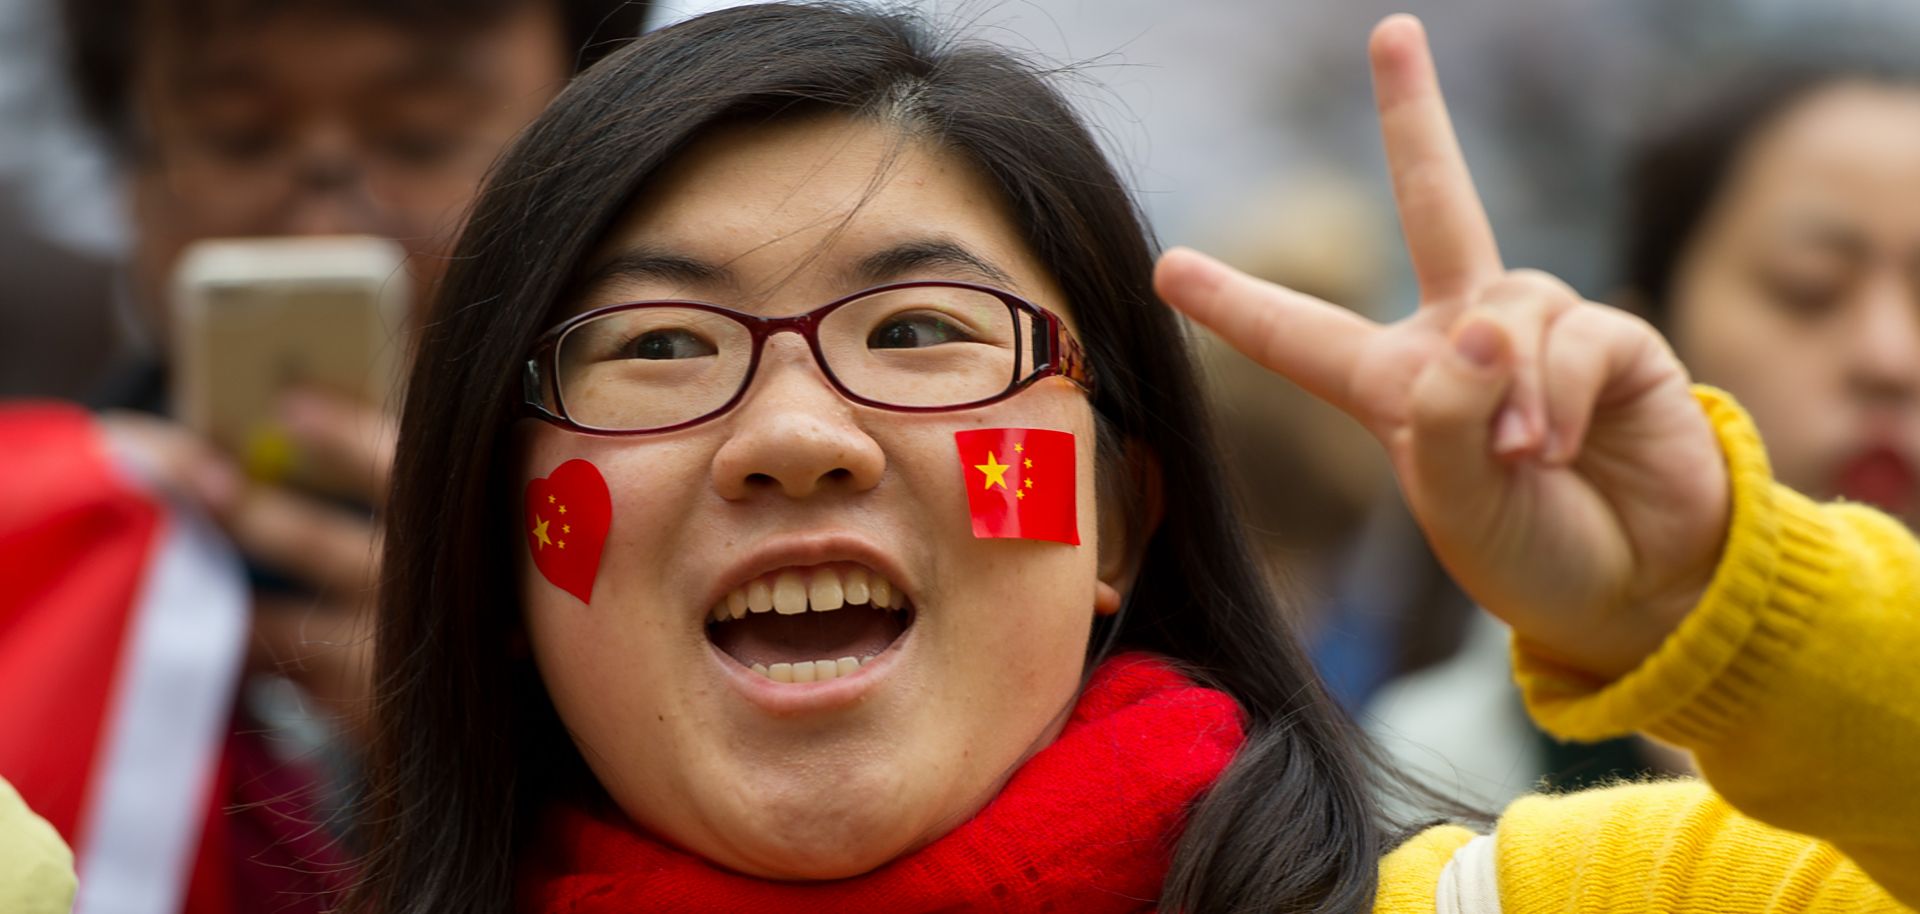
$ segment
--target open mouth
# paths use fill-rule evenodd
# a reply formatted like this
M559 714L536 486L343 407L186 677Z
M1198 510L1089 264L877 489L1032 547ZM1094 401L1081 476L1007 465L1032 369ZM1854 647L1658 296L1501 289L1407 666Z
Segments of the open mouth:
M709 640L738 663L775 682L814 682L850 676L885 651L912 625L915 611L905 594L877 572L857 564L837 563L803 568L792 568L761 576L735 588L710 611L705 630Z

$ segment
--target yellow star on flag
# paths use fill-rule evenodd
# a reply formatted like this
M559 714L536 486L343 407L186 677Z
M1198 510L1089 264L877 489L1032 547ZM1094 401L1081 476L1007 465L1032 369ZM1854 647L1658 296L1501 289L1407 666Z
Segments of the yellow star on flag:
M1024 467L1028 469L1033 468L1033 463L1031 459L1024 459Z
M1023 443L1016 443L1014 448L1016 452L1024 452L1024 447Z
M536 524L532 531L532 535L537 541L541 547L552 542L548 535L548 530L549 522L541 519L536 515Z
M1024 489L1020 490L1016 490L1016 498L1023 500L1026 493Z
M988 463L984 465L975 465L975 469L982 471L986 478L983 488L990 488L997 484L1003 489L1007 488L1004 477L1006 471L1011 466L997 463L997 459L994 453L990 451Z
M1031 488L1034 484L1031 478L1022 479L1023 487L1027 488Z
M558 507L558 511L561 515L567 513L567 507L563 504Z

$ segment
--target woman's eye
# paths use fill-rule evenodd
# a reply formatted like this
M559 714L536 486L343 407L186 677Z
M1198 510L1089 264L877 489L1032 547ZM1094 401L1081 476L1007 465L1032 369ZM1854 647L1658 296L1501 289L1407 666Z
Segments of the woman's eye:
M717 350L710 342L686 330L674 329L649 331L637 337L625 347L624 357L637 359L658 360L683 359L715 355Z
M972 339L971 335L953 323L937 315L929 314L912 314L892 317L883 322L870 333L868 344L871 349L919 348L954 342L963 342Z
M1840 283L1822 280L1812 280L1802 277L1776 276L1767 277L1765 286L1769 295L1778 305L1794 315L1805 318L1819 317L1832 310L1844 292Z

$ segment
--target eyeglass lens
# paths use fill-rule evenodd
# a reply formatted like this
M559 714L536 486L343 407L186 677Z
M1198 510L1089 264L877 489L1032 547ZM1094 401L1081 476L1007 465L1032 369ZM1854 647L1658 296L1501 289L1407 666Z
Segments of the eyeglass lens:
M885 405L907 407L961 406L997 397L1030 373L1047 339L1045 321L988 293L961 287L929 286L884 290L849 302L828 313L818 324L819 351L828 371L850 393ZM726 405L745 384L752 360L753 335L748 327L724 315L695 308L661 305L612 312L574 327L560 340L556 356L558 393L572 421L601 429L640 430L666 427L698 419Z

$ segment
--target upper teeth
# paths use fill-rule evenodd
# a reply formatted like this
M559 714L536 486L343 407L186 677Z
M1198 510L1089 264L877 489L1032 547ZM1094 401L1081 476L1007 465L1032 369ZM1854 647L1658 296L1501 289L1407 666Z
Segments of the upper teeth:
M785 616L810 611L821 612L836 610L847 604L870 604L876 608L900 608L906 605L905 595L877 573L860 566L821 566L803 571L787 570L757 578L733 590L710 610L710 620L718 622L742 618L747 614L774 611Z

